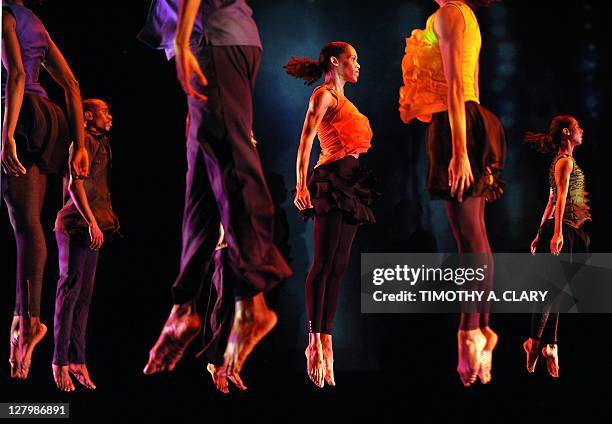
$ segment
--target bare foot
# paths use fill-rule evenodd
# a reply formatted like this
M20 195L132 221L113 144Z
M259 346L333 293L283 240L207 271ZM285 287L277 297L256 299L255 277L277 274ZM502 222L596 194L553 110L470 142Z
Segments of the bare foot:
M524 351L526 352L526 367L528 372L531 373L535 372L535 368L537 363L538 358L539 348L540 341L533 340L532 338L528 338L523 344Z
M482 384L486 384L491 381L492 355L494 349L498 341L498 337L496 333L489 327L485 327L481 329L481 330L487 341L481 353L480 358L480 364L478 376Z
M325 380L329 385L334 386L336 385L335 380L333 364L334 360L332 342L332 335L321 333L321 341L324 361L325 371Z
M52 367L54 379L57 387L61 390L65 392L70 392L75 391L75 387L69 374L69 366L67 365L61 366L53 364Z
M17 360L18 370L16 376L17 378L26 379L28 376L31 364L31 360L34 349L47 333L47 327L42 323L38 317L30 318L19 317L19 331L17 345Z
M542 349L542 355L546 358L547 368L550 375L554 378L559 378L559 366L558 351L557 344L546 344Z
M277 317L275 313L267 308L263 293L260 293L252 298L238 301L236 303L234 318L224 356L221 375L230 379L239 389L244 390L247 388L239 375L248 356L257 344L277 323Z
M201 322L200 318L192 306L186 305L174 305L168 318L156 343L149 353L149 359L143 371L147 375L153 374L165 370L171 371L175 368L176 364L181 358L190 342L198 335L201 329Z
M325 377L325 364L323 352L321 344L316 345L316 344L310 345L305 349L305 353L307 360L307 372L309 377L314 384L322 389L324 387Z
M224 394L229 394L229 387L227 378L221 375L220 370L222 369L217 367L211 363L208 363L207 370L211 375L213 382L217 389Z
M19 338L19 317L14 314L13 318L10 331L10 355L9 359L10 369L10 374L11 378L17 378L18 376L20 366L17 358L17 354Z
M68 369L69 373L73 375L81 385L91 390L95 390L96 386L91 379L87 368L85 364L69 364Z
M475 382L480 368L480 359L482 351L486 344L487 340L479 328L474 330L459 330L457 334L458 348L458 362L457 371L464 386L467 387Z

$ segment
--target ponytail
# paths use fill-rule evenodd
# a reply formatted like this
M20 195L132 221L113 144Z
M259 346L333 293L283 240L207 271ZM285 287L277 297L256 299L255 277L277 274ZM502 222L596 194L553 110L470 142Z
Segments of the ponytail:
M300 57L301 58L292 57L283 67L289 75L293 76L293 77L302 79L305 81L305 85L311 86L312 85L323 76L323 71L317 62L308 58Z
M570 127L575 120L576 119L569 115L557 115L552 119L548 133L537 133L529 132L525 134L524 143L538 152L545 154L555 154L561 145L562 139L562 129Z
M556 150L556 146L554 145L553 138L550 134L546 133L537 133L529 132L525 134L524 143L533 149L540 153L545 154L553 154Z
M324 74L330 70L330 60L332 56L338 58L341 54L347 51L350 46L348 43L337 41L326 44L320 52L318 62L304 57L292 57L283 67L289 75L305 80L305 85L311 85L321 78Z

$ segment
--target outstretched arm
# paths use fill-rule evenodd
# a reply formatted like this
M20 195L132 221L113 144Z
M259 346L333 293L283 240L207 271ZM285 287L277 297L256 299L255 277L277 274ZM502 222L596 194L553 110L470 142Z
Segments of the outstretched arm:
M2 131L2 155L1 159L2 167L6 173L15 176L21 175L26 173L26 169L20 162L17 156L16 146L14 135L23 100L25 85L25 73L22 61L19 42L16 33L16 22L14 17L9 12L2 11L2 62L7 72L6 97L6 101Z
M58 48L49 36L49 50L47 56L43 65L51 76L64 90L71 130L71 138L75 146L70 160L71 172L78 178L85 178L89 173L89 159L87 155L87 151L84 146L84 121L81 96L79 84L66 61Z
M465 28L463 16L459 10L452 6L444 6L437 12L434 24L434 29L438 37L445 77L448 87L447 103L452 137L452 157L448 168L451 196L457 195L458 200L462 202L464 190L467 190L474 181L467 153L466 118L463 80L462 71L463 43L463 35Z
M311 97L305 119L302 131L297 155L296 166L296 195L293 203L301 210L312 208L309 192L307 188L307 174L310 156L317 129L327 110L335 104L336 100L326 89L321 89L315 91Z

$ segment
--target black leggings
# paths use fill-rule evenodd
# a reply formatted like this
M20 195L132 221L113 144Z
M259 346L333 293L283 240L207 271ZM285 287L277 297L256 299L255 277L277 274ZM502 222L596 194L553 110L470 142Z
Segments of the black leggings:
M40 218L45 195L47 176L41 173L35 164L28 169L26 174L16 177L3 174L2 179L7 191L3 194L16 241L17 252L16 293L15 315L30 317L39 317L43 276L47 253L44 235Z
M351 247L358 225L348 223L342 212L337 209L332 209L325 217L314 217L314 260L306 281L306 300L309 325L309 332L332 334L333 322L338 302L341 282L349 261Z
M530 338L548 344L558 344L558 337L559 309L562 299L562 295L565 289L556 294L552 301L544 306L541 311L532 313L532 320ZM562 224L563 242L561 253L570 254L570 263L581 263L586 261L589 255L589 249L590 239L587 233L582 229L577 229L565 223ZM549 219L540 227L537 248L537 253L550 253L550 241L554 233L554 219Z
M487 265L486 277L481 286L487 294L491 289L493 284L494 263L484 220L485 196L472 196L464 199L462 203L447 201L445 203L446 211L453 235L457 243L458 253L480 253L477 257L478 264L472 264L478 266ZM488 301L477 305L472 302L466 302L463 306L471 312L462 312L459 326L459 330L472 330L489 326L489 314L490 306Z

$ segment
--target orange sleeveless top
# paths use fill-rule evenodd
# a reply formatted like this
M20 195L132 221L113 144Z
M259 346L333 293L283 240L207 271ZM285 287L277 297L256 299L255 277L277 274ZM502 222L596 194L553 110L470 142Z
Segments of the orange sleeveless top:
M404 123L408 123L415 118L423 122L430 122L433 113L447 110L448 85L444 74L439 42L434 30L434 22L438 11L428 18L425 29L417 29L412 31L411 37L406 39L405 54L401 65L404 85L400 88L399 109L401 119ZM475 73L481 47L481 35L477 19L471 8L464 1L450 1L445 7L455 7L462 13L465 24L463 40L462 74L464 90L464 102L472 101L480 103L475 88Z
M359 112L355 105L343 95L339 95L335 90L323 86L317 88L325 88L335 97L338 102L337 106L333 109L328 110L324 116L318 128L317 133L321 148L321 152L315 168L323 164L341 159L350 154L361 153L367 152L371 146L370 142L373 135L368 118Z

